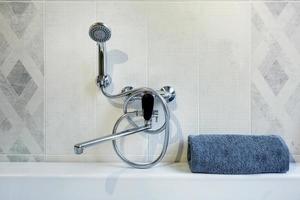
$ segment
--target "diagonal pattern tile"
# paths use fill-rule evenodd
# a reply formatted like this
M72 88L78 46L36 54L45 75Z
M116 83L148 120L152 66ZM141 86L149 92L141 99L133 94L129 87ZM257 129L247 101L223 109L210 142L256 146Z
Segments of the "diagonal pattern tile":
M281 133L283 132L281 123L279 121L277 117L275 116L267 102L264 99L254 84L251 88L252 99L251 103L252 111L252 116L254 116L252 119L252 132L256 133L260 133L264 132L269 133Z
M8 153L23 154L28 154L30 153L27 147L23 144L22 140L18 139L17 139L15 143L14 143L10 149L10 152Z
M0 29L0 117L0 136L1 134L0 146L2 153L7 155L7 159L11 161L31 161L36 159L30 157L29 159L28 155L33 154L44 154L44 91L44 83L43 68L44 64L43 39L43 3L33 2L0 2L0 27L5 27Z
M9 121L1 111L0 109L0 131L3 133L5 133L10 130L12 126L10 122Z
M271 89L276 96L277 96L280 91L283 87L287 81L289 77L287 75L280 64L279 64L277 60L276 60L270 65L262 65L262 68L261 66L260 70L265 80L268 84Z
M21 38L23 37L25 31L28 27L34 17L35 16L37 11L33 3L21 2L12 2L8 3L1 3L0 10L0 11L7 20L11 28L18 37Z
M299 83L297 87L291 96L289 98L285 105L286 110L287 112L291 117L295 123L298 123L300 120L300 111L299 113L300 107L300 85Z
M29 54L33 60L34 62L38 67L41 73L44 74L44 50L43 52L44 44L43 37L40 36L44 34L40 31L38 31L33 37L33 38L28 44L26 47L26 50L27 48Z
M300 73L300 35L300 8L298 3L294 2L253 2L252 5L252 85L251 93L252 111L252 132L257 134L264 133L273 133L282 135L287 142L292 153L300 155L300 136L299 132L300 108L299 102L300 98L300 81L299 77Z
M18 61L8 76L7 79L17 94L20 96L23 91L25 88L27 84L31 79L31 77L29 73L26 70L24 66L21 62L22 61Z
M10 49L9 45L3 34L0 33L0 65L2 65L2 64L5 60L5 59L7 56Z
M287 4L287 2L266 2L265 4L273 15L275 17L279 16L284 9Z
M300 4L296 4L292 7L291 11L293 14L285 26L285 28L284 30L289 40L293 43L295 47L298 51L300 54Z

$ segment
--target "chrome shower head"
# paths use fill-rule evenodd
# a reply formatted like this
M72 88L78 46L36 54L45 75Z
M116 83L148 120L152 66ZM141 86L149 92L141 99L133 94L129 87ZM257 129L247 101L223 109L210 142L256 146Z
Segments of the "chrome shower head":
M111 36L111 31L105 24L101 22L98 22L94 24L89 28L89 35L93 40L97 42L98 50L98 72L97 83L101 88L104 87L104 88L110 85L111 81L111 77L107 74L106 63L106 47L105 42L109 40Z
M89 32L89 36L95 41L101 43L103 43L109 40L111 36L111 31L105 24L101 22L97 22L90 27Z

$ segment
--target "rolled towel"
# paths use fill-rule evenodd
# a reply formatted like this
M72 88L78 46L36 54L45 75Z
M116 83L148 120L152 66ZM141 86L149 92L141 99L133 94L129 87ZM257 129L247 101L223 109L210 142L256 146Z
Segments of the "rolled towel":
M246 174L269 173L283 173L289 171L289 151L287 146L281 137L274 135L265 136L243 135L190 135L188 138L188 148L187 157L190 169L194 173L225 174Z

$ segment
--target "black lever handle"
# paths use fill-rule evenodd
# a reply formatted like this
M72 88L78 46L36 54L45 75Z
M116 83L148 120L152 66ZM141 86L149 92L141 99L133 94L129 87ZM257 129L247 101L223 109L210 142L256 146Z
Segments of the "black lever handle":
M153 95L149 93L145 93L142 97L142 102L143 116L146 121L150 120L152 116L154 105L154 97Z

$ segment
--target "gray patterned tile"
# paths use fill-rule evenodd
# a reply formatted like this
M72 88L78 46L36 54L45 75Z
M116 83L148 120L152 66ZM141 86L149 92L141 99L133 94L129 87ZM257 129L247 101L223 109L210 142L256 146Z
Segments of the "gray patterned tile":
M278 62L276 59L271 65L267 65L260 68L263 76L270 87L275 95L278 95L281 90L284 86L286 82L287 82L289 78L285 72L282 67Z
M29 158L25 156L19 155L8 155L7 157L10 162L28 162L29 160Z
M10 130L12 126L10 122L9 121L1 111L0 109L0 131L4 133L5 132L9 131Z
M294 48L296 48L300 54L300 4L293 4L293 6L291 6L290 12L293 13L293 14L289 20L288 20L286 25L285 26L284 32L286 33L290 41L294 44Z
M251 102L252 112L251 110L252 116L252 120L251 125L253 134L254 133L273 134L275 133L279 134L284 132L283 131L282 126L280 122L272 112L272 110L262 96L254 84L252 84L251 89Z
M8 81L1 72L0 74L0 88L2 92L6 97L9 102L11 103L15 103L17 99L18 96Z
M9 131L12 127L12 126L8 119L4 119L0 124L0 128L1 132L5 132Z
M1 66L5 59L8 54L8 53L10 49L9 45L4 36L4 35L0 33L0 66Z
M285 105L286 110L287 112L291 117L294 121L296 123L298 123L300 120L300 87L300 83L296 88L292 95L289 98Z
M290 147L290 151L295 154L300 154L299 127L300 129L300 103L300 81L299 77L300 71L300 50L300 8L299 3L290 2L258 2L252 3L252 34L252 46L256 46L252 50L252 82L251 91L252 133L261 133L278 134L282 136Z
M33 3L23 2L8 2L10 3L4 2L6 3L0 3L0 11L7 20L11 28L18 37L21 38L32 20L36 13L36 9Z
M6 119L5 115L1 112L1 109L0 112L0 123L1 123Z
M42 102L35 111L32 115L32 121L34 121L36 126L36 129L39 130L38 132L40 136L38 136L38 137L40 141L40 143L42 143L44 138L43 134L44 126L44 102Z
M43 52L44 46L43 35L42 30L39 30L35 35L32 40L27 46L26 49L28 50L31 57L35 63L39 68L39 69L43 75L44 73L44 50Z
M7 79L15 91L18 95L22 95L21 94L25 88L27 84L31 79L31 77L29 73L27 71L24 66L19 59L17 62L10 73L9 74L7 78Z
M18 138L9 150L9 153L22 154L30 154L30 152L27 147L23 144L22 140L19 139Z
M255 26L256 29L260 31L262 31L264 27L265 26L263 21L259 15L255 10L255 8L254 10L252 6L252 15L251 19L252 23L252 26Z
M0 27L7 27L4 29L0 29L0 41L1 51L6 53L0 55L0 124L1 141L8 139L8 143L1 143L0 148L4 151L3 154L8 156L3 160L16 161L37 161L42 160L40 156L34 156L30 154L40 155L44 153L44 86L44 77L43 72L44 64L43 11L43 4L36 2L0 2L0 14L2 18L0 21ZM14 33L19 39L12 40L14 37ZM6 132L10 134L2 134Z
M288 3L289 2L266 2L265 4L273 15L274 16L276 17L279 16L284 9Z
M18 105L19 108L20 106L24 108L25 108L27 104L31 99L31 98L35 93L38 88L38 87L32 79L27 83L27 84L22 93L16 102L15 106L16 105Z
M40 162L44 161L44 156L42 155L31 156L29 155L18 155L10 154L6 156L6 159L10 162ZM0 156L0 161L2 161L1 158Z

